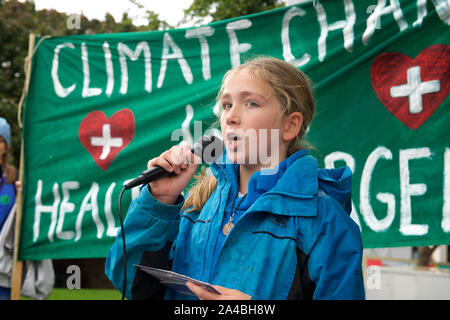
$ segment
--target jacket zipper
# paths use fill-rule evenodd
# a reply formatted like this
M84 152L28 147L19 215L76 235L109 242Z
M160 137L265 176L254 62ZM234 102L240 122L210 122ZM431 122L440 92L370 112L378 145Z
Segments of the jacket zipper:
M226 202L230 192L231 188L228 177L225 178L229 182L225 185L228 185L228 190L226 193L225 203L223 203L222 199L223 195L221 194L224 192L220 192L219 197L219 209L222 204L224 206L223 207L220 211L222 219L225 212L226 206ZM207 242L206 240L204 248L203 249L203 266L202 270L201 279L204 279L206 271L206 255L207 247L206 249ZM211 270L211 263L208 263L209 266L208 269L209 270L207 279L209 281L214 270ZM218 233L216 233L215 236L214 246L212 249L212 253L214 253L214 251L215 245L217 241ZM224 175L226 175L225 169L221 168ZM219 229L219 233L221 224L220 222ZM219 256L220 258L220 253Z
M244 212L243 216L239 219L226 237L222 247L221 251L218 256L216 265L214 266L214 270L211 270L211 265L208 266L210 270L207 281L211 282L216 270L218 263L219 262L223 252L223 250L227 242L231 240L227 240L233 235L234 228L235 230L238 225L240 225L244 222L241 221L246 220L250 213L263 212L259 210L252 210ZM293 194L285 192L279 191L269 191L255 200L256 202L260 199L274 194L301 199L312 199L315 194ZM206 245L203 249L203 261L206 261ZM202 280L205 275L205 270L206 264L204 262L202 272ZM222 218L226 207L226 202L222 211ZM214 247L217 240L218 235L215 235ZM227 199L231 188L231 184L227 193ZM222 168L222 173L226 175L226 171ZM222 204L222 195L220 195L220 204ZM229 185L229 180L227 176L228 183Z

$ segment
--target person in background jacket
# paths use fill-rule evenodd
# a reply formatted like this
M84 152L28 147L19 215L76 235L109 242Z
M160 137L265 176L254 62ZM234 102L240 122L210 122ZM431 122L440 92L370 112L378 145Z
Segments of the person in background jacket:
M365 299L362 272L362 243L359 228L350 217L351 205L351 170L346 166L336 169L320 169L304 144L304 136L315 114L315 106L310 81L304 73L284 61L269 57L257 57L231 70L225 74L218 97L221 108L220 123L225 149L221 157L211 164L212 176L200 175L186 198L181 194L198 169L199 158L190 152L190 146L184 141L148 162L148 168L159 166L175 174L160 179L142 187L139 197L131 203L124 224L127 254L127 283L123 284L123 248L120 230L108 255L105 266L105 274L120 291L126 285L126 297L136 299L290 299ZM136 268L134 263L170 270L213 285L221 294L212 293L190 282L186 283L192 296L167 287L151 276Z
M16 195L15 182L17 179L17 170L12 166L8 164L9 158L11 151L11 139L10 127L6 119L0 117L0 232L2 229L4 224L7 219L10 212L14 205ZM0 286L0 300L9 299L10 293L10 288Z

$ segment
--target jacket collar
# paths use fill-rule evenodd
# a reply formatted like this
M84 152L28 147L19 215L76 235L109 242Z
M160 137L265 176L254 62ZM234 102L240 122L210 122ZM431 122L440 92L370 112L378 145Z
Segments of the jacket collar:
M247 196L241 206L249 211L261 211L270 212L274 214L294 216L315 216L317 213L317 197L315 197L318 190L318 175L317 160L308 154L309 152L306 148L295 153L283 161L274 169L265 169L257 172L250 177ZM218 181L218 190L228 190L225 184L229 183L232 194L237 193L237 179L240 165L230 162L224 149L222 156L214 163L211 166L212 171Z

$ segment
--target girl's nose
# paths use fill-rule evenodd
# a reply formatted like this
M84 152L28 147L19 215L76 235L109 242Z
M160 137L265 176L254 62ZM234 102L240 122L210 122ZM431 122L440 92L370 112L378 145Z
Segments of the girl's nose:
M231 109L227 112L225 120L227 125L234 124L240 124L241 116L241 112L240 107L238 104L234 104Z

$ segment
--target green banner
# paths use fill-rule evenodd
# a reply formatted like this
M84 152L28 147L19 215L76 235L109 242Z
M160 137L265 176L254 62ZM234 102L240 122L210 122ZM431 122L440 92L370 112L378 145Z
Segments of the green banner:
M123 183L146 169L147 161L183 139L191 142L207 131L220 135L219 130L209 128L217 119L215 100L224 72L256 55L270 55L287 61L304 71L313 80L318 112L308 131L307 140L318 150L312 152L322 166L337 167L348 164L353 172L353 218L361 227L364 247L418 246L436 244L450 244L450 103L448 99L450 72L450 4L447 0L387 1L337 1L316 1L214 23L196 28L148 32L73 36L44 39L40 42L33 59L29 91L24 110L24 127L25 157L23 212L19 259L106 257L119 228L118 199ZM139 190L124 193L123 204L124 212Z

